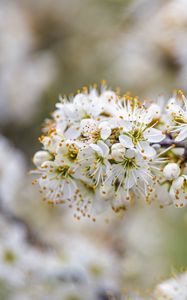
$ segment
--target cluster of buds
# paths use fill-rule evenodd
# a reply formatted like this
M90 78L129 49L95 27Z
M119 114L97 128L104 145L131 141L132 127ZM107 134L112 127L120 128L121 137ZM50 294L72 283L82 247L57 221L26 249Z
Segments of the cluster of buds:
M99 90L95 87L84 88L71 98L61 97L55 111L52 115L52 119L46 121L43 130L43 134L40 138L43 149L35 154L33 161L37 168L34 172L39 175L37 179L45 200L51 203L62 203L74 208L76 217L87 216L89 217L102 212L110 207L116 212L127 209L136 200L142 198L149 204L155 199L160 202L160 206L173 202L177 207L183 207L187 202L187 173L185 169L186 163L187 117L187 101L182 92L178 90L170 100L166 102L161 96L156 102L142 101L128 94L122 95L107 88L106 84L102 84ZM163 187L166 192L166 201L163 200ZM160 189L162 195L160 200L159 193Z

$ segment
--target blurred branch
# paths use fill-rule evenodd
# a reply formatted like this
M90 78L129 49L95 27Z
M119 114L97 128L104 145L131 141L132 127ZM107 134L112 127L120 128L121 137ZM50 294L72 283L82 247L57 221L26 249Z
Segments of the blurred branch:
M164 140L159 143L160 146L163 147L168 147L173 146L177 148L182 148L184 149L183 158L184 161L187 161L187 141L176 141L172 139L173 138L168 135Z

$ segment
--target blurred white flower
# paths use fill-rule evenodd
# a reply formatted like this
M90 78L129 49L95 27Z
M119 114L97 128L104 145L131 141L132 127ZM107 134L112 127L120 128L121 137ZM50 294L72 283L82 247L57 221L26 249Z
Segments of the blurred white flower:
M131 285L134 280L138 280L138 285L144 288L149 287L155 283L155 279L162 275L166 272L168 264L168 257L162 255L163 251L168 240L168 232L164 226L162 217L160 217L160 211L155 209L150 211L150 210L147 206L143 205L132 211L132 210L127 214L122 223L118 228L116 234L120 236L120 240L123 245L125 254L121 261L121 267L124 275L124 281L127 285ZM149 230L147 230L148 224L149 226ZM152 299L149 296L148 299Z
M79 232L73 232L70 240L68 231L60 231L53 233L53 246L48 247L47 245L42 249L36 245L29 244L26 238L25 231L20 225L8 222L1 215L0 223L2 230L0 234L0 281L4 283L1 289L9 287L10 296L21 298L26 292L28 296L26 299L33 299L32 296L36 299L43 299L52 294L54 299L72 299L69 297L76 297L76 299L98 299L100 292L114 294L119 293L119 285L120 270L118 258L114 252L109 249L102 243L93 239L92 236L86 236ZM32 286L37 284L40 280L40 287L32 291Z
M160 300L186 300L187 298L187 273L186 273L179 275L175 275L174 277L163 282L157 285L156 289L155 287L154 295L155 299Z
M35 38L28 20L28 13L20 3L16 2L9 2L8 4L3 1L0 4L0 29L2 33L0 39L0 63L1 67L0 74L0 123L6 123L11 121L15 121L21 123L27 123L36 111L38 106L38 103L44 90L52 81L56 73L55 68L56 64L52 54L48 53L40 54L34 53L35 42Z
M16 205L15 200L20 192L20 190L22 190L24 186L25 174L26 170L25 161L23 155L18 150L14 148L6 138L2 136L0 136L0 154L1 152L0 159L0 205L1 205L6 208L6 207L10 209L15 205Z

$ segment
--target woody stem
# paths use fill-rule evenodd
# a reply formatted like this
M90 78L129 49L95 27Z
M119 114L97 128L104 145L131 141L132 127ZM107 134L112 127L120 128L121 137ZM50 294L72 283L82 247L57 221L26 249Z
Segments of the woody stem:
M176 141L171 138L173 137L167 136L164 140L159 143L160 146L163 147L168 147L173 145L174 146L177 148L183 148L184 150L183 157L185 162L186 160L187 162L187 141Z

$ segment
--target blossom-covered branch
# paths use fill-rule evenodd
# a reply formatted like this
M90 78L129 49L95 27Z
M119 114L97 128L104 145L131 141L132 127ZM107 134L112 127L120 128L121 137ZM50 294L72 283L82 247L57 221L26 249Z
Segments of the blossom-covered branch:
M162 97L155 102L143 102L127 93L123 96L109 89L103 84L99 90L94 87L84 88L72 98L61 97L51 120L47 120L43 129L44 134L41 136L42 150L36 153L33 160L37 168L34 172L40 177L34 182L38 182L46 200L53 203L63 203L75 209L75 215L78 219L82 216L92 217L110 207L116 212L126 209L136 200L142 198L149 204L155 199L162 207L168 204L174 203L176 207L183 207L187 202L187 175L186 170L187 150L187 101L182 92L178 90L167 103Z

